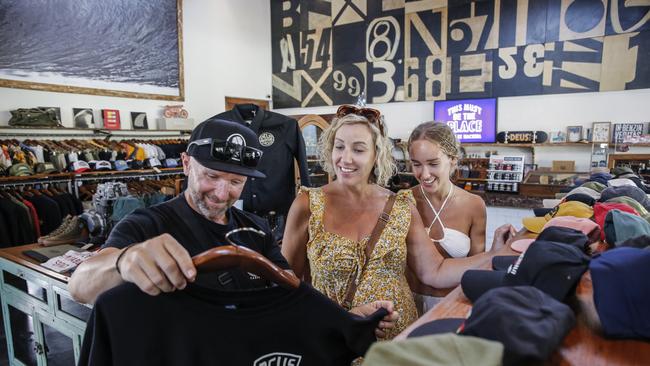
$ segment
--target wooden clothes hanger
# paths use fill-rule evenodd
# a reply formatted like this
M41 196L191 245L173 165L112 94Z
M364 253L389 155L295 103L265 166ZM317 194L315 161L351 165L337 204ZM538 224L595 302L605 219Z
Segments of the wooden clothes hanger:
M266 235L258 230L250 228L240 228L231 231L226 234L226 239L232 244L215 247L201 253L192 257L193 263L199 272L210 272L233 268L239 268L247 272L249 272L271 281L285 288L294 289L299 287L300 281L298 277L292 272L280 268L265 257L259 253L246 247L237 245L231 242L229 238L230 235L240 231L251 231L262 235Z

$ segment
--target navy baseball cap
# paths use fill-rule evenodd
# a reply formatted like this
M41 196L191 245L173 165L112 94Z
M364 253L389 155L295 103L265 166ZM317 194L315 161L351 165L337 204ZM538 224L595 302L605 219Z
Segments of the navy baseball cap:
M632 198L638 202L644 207L648 210L650 210L650 201L647 196L645 192L641 189L635 186L620 186L616 187L609 187L602 191L600 201L604 202L612 198L623 196L626 196Z
M593 299L602 326L603 332L607 337L618 338L631 338L650 339L650 290L648 286L648 279L650 279L650 250L636 248L624 247L607 251L592 260L589 267L593 285Z
M575 288L582 275L587 269L589 262L589 257L582 250L575 246L562 243L536 240L519 257L516 262L505 271L469 270L464 273L461 279L461 287L467 298L474 302L490 289L506 286L533 286L547 293L559 301L563 301Z
M196 126L191 135L186 152L206 168L250 177L265 178L265 174L256 169L262 155L257 136L254 131L240 123L217 119L209 119Z
M519 257L520 256L517 255L513 256L497 256L493 257L492 262L492 266L493 270L498 271L507 271L509 267L515 263Z
M571 201L578 201L586 204L590 206L592 206L595 204L596 200L592 197L586 194L582 193L576 193L568 195L564 198L565 203L566 202Z
M512 286L492 289L474 303L471 313L467 319L457 318L439 319L422 325L411 332L408 338L444 333L457 333L463 336L473 336L502 343L504 347L503 365L521 365L536 364L549 358L576 323L575 316L571 308L532 286Z

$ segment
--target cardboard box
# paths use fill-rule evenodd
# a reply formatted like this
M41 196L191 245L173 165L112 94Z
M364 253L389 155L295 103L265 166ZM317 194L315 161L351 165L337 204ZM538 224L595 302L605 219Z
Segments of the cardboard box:
M563 161L553 160L552 163L552 170L558 172L571 172L575 171L575 161Z

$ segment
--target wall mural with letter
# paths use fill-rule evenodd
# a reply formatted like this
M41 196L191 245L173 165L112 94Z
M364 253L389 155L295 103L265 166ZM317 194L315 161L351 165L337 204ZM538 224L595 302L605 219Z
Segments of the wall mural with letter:
M436 100L624 90L650 88L650 2L646 0L488 0L482 1L452 0L271 0L273 96L275 108L303 107L354 103L363 91L369 103Z

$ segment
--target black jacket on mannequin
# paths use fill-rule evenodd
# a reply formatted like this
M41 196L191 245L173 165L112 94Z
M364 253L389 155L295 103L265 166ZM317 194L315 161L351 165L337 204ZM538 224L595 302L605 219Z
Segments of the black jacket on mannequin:
M285 217L295 197L296 187L294 169L294 157L298 164L301 180L301 185L310 186L304 139L296 120L275 112L267 111L254 104L238 104L231 110L215 115L210 119L223 119L238 122L248 126L258 135L260 146L264 154L257 168L268 177L264 179L249 178L241 195L244 210L267 217L269 212L273 211L279 216Z

